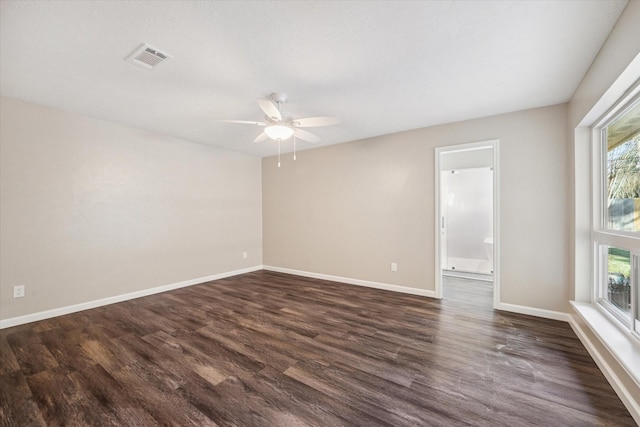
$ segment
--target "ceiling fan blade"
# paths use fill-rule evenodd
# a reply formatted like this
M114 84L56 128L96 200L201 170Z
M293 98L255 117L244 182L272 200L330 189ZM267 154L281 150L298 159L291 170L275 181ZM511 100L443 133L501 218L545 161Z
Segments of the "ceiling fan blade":
M264 132L262 132L255 138L253 142L256 143L266 140L268 137L266 133Z
M219 120L219 121L227 123L244 124L248 124L260 126L266 126L266 123L264 122L253 121L239 120Z
M268 117L278 121L282 120L282 116L280 112L274 103L266 99L258 99L258 105L267 116Z
M340 123L340 119L335 117L311 117L305 118L295 120L294 125L298 127L316 127L334 125Z
M296 129L294 133L294 135L298 138L308 142L315 143L319 142L320 138L313 134L304 130L300 129Z

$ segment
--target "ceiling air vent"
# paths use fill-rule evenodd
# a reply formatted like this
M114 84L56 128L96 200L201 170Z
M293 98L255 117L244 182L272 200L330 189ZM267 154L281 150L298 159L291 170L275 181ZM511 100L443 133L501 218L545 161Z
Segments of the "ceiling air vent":
M144 44L130 55L127 59L130 62L143 67L147 69L154 69L171 58L168 54L162 52L148 45Z

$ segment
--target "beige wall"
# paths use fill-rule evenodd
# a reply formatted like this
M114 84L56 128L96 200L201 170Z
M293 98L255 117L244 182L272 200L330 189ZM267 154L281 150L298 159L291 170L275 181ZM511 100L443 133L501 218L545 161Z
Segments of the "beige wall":
M565 104L468 121L437 126L300 152L296 161L286 154L279 169L275 157L263 158L263 245L265 265L429 290L434 290L434 147L495 139L500 139L502 285L501 302L563 312L568 312L568 240L569 218L568 187L567 112ZM398 262L398 272L390 272L390 262Z
M261 159L175 139L3 97L0 107L0 318L4 319L230 271L261 264ZM26 285L26 298L12 299L13 285ZM242 251L248 251L248 259L242 259Z

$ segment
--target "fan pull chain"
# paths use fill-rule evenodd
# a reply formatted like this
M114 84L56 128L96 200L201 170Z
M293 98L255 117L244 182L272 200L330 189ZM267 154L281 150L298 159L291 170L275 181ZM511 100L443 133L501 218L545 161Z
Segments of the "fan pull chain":
M294 162L296 159L296 138L294 133L293 145L294 151L293 156Z
M281 142L282 141L278 140L278 168L282 167L281 166L280 158L281 152Z

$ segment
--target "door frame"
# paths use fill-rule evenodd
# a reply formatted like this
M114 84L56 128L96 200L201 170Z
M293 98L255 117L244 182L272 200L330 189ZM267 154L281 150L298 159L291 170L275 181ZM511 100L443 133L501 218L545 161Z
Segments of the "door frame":
M437 147L435 149L435 198L434 202L435 210L435 296L440 300L443 296L443 273L441 253L442 246L441 221L442 216L441 195L441 156L446 153L469 151L491 147L493 151L493 238L494 242L493 249L494 254L493 271L493 305L494 309L498 308L500 304L500 205L500 170L500 155L499 150L500 140L491 140L461 144Z

